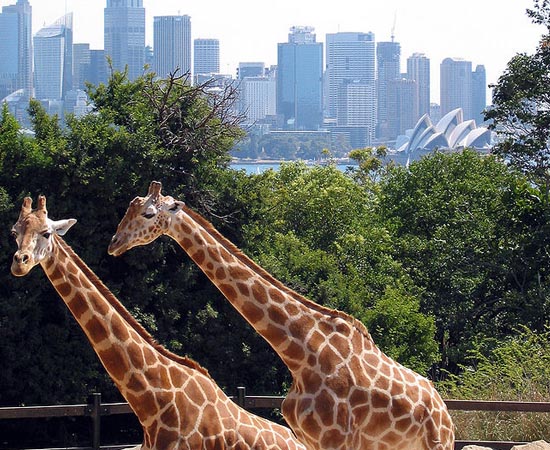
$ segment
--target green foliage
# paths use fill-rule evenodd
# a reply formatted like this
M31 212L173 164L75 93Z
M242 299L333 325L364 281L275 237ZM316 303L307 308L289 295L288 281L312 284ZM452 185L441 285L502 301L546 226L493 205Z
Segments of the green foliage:
M242 158L263 159L261 158L288 160L300 159L303 160L317 160L323 158L323 150L331 146L330 137L328 133L322 134L307 132L305 133L267 133L260 136L252 133L245 139L237 144L232 153L236 157ZM338 156L345 156L344 149L339 148Z
M505 336L520 322L540 329L546 319L539 313L548 309L547 298L536 293L547 283L547 238L545 214L537 190L531 187L524 177L510 170L496 158L480 156L470 150L454 154L436 153L412 164L409 169L395 168L382 182L381 212L392 231L400 260L416 285L422 289L422 308L436 316L439 339L446 357L451 364L459 360L475 335L479 333L494 336Z
M245 250L261 265L290 288L323 305L348 312L369 326L373 326L372 333L380 347L405 365L425 373L438 358L437 345L433 338L435 331L433 320L419 311L418 292L393 256L391 237L387 230L379 224L375 213L376 201L371 195L367 195L364 187L333 166L308 167L302 163L287 163L277 172L269 171L253 178L246 186L254 194L244 231ZM406 313L398 322L390 319Z
M427 374L432 365L438 362L439 354L437 342L433 339L436 331L434 318L420 312L420 303L418 298L407 294L404 290L397 287L388 287L381 298L375 302L374 306L365 313L365 321L377 345L385 351L389 356L421 374Z
M494 151L530 177L531 181L540 186L544 193L544 200L548 203L550 190L550 151L548 146L550 141L550 115L548 111L550 104L550 23L547 0L535 0L533 9L526 10L534 23L546 26L547 32L542 37L534 54L518 54L509 61L506 69L493 87L493 104L486 112L485 119L491 121L491 128L497 132L499 139Z
M520 330L501 340L488 338L477 342L468 353L468 357L459 376L451 375L445 382L439 383L438 388L446 398L486 400L500 400L528 402L533 401L547 401L550 395L548 381L550 374L550 333L546 331L536 333L522 326ZM477 412L464 413L454 412L453 416L458 432L458 438L493 440L527 441L543 439L547 440L550 435L550 428L544 414Z
M241 321L236 325L226 323L209 316L206 327L216 334L201 336L206 317L199 313L209 305L225 317L231 317L221 296L195 267L171 242L161 242L146 249L138 249L118 259L107 256L106 247L130 200L137 194L144 195L151 180L157 179L163 182L166 191L174 194L189 193L186 199L191 205L207 206L216 210L217 197L198 190L200 186L212 186L230 181L230 177L217 177L232 145L232 138L241 134L229 112L229 102L211 98L203 91L191 90L177 79L155 80L147 77L131 82L122 74L114 73L108 84L90 90L96 110L83 118L67 117L67 128L61 128L56 117L49 117L39 103L32 100L29 107L35 138L22 136L16 122L4 107L0 127L0 207L6 220L0 230L3 266L8 268L15 248L8 232L18 217L22 196L46 194L50 216L54 219L74 217L79 221L65 239L121 300L164 345L191 356L205 348L219 349L204 363L215 376L221 373L220 384L231 390L243 382L252 387L262 377L252 368L249 377L240 377L236 368L244 351L234 352L252 334ZM1 275L0 304L0 357L5 364L0 374L0 405L67 402L82 402L92 390L102 391L104 401L121 400L84 335L40 269L36 268L24 279L15 278L7 271ZM193 127L197 138L188 145L204 142L212 143L192 151L166 141L168 127L173 138L189 136ZM164 119L171 121L178 111L183 119L181 125L172 121L164 130L160 114L162 107L170 112ZM263 383L270 388L282 384L276 373ZM219 346L219 335L235 336ZM163 88L170 88L170 93L164 97Z

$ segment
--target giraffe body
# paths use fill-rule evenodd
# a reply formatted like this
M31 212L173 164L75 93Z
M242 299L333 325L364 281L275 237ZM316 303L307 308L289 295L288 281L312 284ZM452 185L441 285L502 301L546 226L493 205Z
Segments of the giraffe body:
M132 201L109 246L109 254L119 255L135 246L148 244L163 233L175 239L240 313L277 352L292 373L293 382L281 409L286 421L309 450L452 450L454 446L454 428L445 404L430 381L394 361L378 349L363 324L345 313L320 306L286 287L247 257L202 217L172 197L160 195L161 183L152 182L147 197L137 197Z
M141 449L162 450L196 449L209 450L230 450L275 449L305 450L289 429L254 415L241 408L223 393L205 369L191 359L177 356L153 341L151 337L78 256L59 236L75 223L74 219L55 222L48 219L44 197L40 196L37 210L31 210L31 199L26 197L18 220L12 229L19 248L13 258L12 273L17 276L25 276L35 265L40 264L53 285L81 326L102 363L114 382L137 416L143 428L144 440Z

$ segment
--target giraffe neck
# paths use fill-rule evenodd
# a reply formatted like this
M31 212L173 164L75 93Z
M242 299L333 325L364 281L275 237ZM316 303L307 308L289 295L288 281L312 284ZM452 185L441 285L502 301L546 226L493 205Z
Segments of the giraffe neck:
M170 222L168 235L176 240L179 244L247 321L266 339L283 360L291 371L300 370L306 363L310 365L320 346L327 336L335 332L335 324L339 327L338 332L349 337L355 333L361 335L368 343L372 343L369 333L361 322L342 312L323 307L305 298L282 284L240 251L237 247L224 237L207 221L186 206L182 211L178 212Z
M178 357L159 345L154 343L153 339L69 246L56 234L52 254L42 265L47 276L87 336L94 350L117 387L143 424L160 413L164 406L174 400L166 393L178 389L197 371L208 376L206 370L190 359ZM172 383L175 378L178 382Z

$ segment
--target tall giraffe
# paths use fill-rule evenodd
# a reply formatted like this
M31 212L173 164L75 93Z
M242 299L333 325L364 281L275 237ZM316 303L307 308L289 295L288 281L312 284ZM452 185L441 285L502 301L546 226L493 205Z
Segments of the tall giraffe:
M288 428L251 414L231 401L216 384L205 369L189 358L177 356L155 342L151 336L132 316L92 271L64 241L61 237L77 220L73 219L54 221L48 218L45 197L40 195L36 211L31 209L32 199L24 198L18 221L11 229L18 246L10 269L15 276L25 276L35 265L40 264L52 284L84 331L103 365L119 390L137 416L143 428L144 438L141 449L167 450L190 449L215 450L239 450L274 449L305 450Z
M161 194L161 182L151 182L147 196L132 200L109 246L109 253L117 256L135 246L148 244L163 233L175 239L238 311L275 350L291 371L293 382L282 408L284 418L308 450L452 450L454 446L454 426L445 404L430 381L391 359L378 349L364 325L347 314L318 305L286 287L240 251L208 222L182 202Z

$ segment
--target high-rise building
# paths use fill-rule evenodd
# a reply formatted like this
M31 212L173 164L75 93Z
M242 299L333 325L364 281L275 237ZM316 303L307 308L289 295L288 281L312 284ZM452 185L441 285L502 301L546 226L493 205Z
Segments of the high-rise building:
M375 136L376 114L376 96L374 83L363 80L343 80L338 87L337 124L341 129L345 127L348 133L362 134L361 146L366 146L371 145ZM353 128L357 129L355 131L351 130Z
M33 94L32 51L32 7L27 0L18 0L15 5L4 6L0 15L0 59L2 63L0 67L0 99L12 91L24 89L24 97L28 98Z
M90 52L90 60L89 77L88 81L92 84L96 86L102 83L107 83L108 77L107 66L107 62L104 50L94 50L93 48Z
M219 39L205 38L194 39L194 55L193 72L195 75L200 74L215 74L220 72L220 46Z
M292 27L288 37L288 43L278 43L277 93L277 113L282 116L285 128L291 130L317 130L322 122L322 95L323 43L316 43L316 36L312 27Z
M389 90L393 86L390 82L400 78L400 43L392 41L388 42L378 42L377 45L377 130L377 138L384 140L390 139L389 128L392 128L388 122L393 119L388 114L388 106Z
M418 112L417 116L414 120L416 121L425 114L430 114L430 61L425 54L419 53L413 53L407 60L407 79L416 81L417 89L417 96Z
M39 30L34 37L34 62L35 84L35 97L40 100L44 99L51 100L62 100L67 92L71 90L73 86L72 81L72 53L73 49L72 36L72 12L60 18L52 24Z
M237 71L237 79L241 80L248 77L261 77L265 75L265 62L240 62Z
M191 18L187 15L179 15L175 16L154 16L154 34L153 57L154 61L153 68L155 72L158 76L165 77L177 70L180 75L190 74L191 68Z
M391 141L395 139L400 135L404 135L407 130L414 128L418 120L418 83L414 80L403 78L388 81L388 98L387 107L388 115L391 119L388 122L388 137Z
M17 40L18 32L18 22L17 14L2 13L0 16L0 60L2 63L0 66L0 100L17 90L18 69L18 47L12 44Z
M326 88L326 112L329 117L338 119L337 114L341 87L345 85L344 90L353 89L358 86L372 84L373 88L375 83L375 40L374 33L341 32L326 35L326 70L325 74ZM361 88L357 93L362 92L366 95L371 95L371 89ZM364 103L375 105L376 102L366 98ZM376 114L369 112L369 116Z
M89 82L90 74L90 45L87 43L77 43L73 45L73 89L85 89L87 80Z
M251 124L264 119L268 116L275 116L276 112L276 78L269 76L260 76L258 77L246 77L241 80L239 87L239 94L242 110L246 117L246 123Z
M129 79L133 80L142 75L144 70L145 54L145 10L143 7L143 0L107 0L107 5L104 11L104 45L105 55L111 58L113 69L122 72L127 69Z
M472 111L472 62L459 58L445 58L440 65L440 93L441 115L444 116L451 111L457 108L462 108L464 120L469 120L473 118Z
M485 67L482 65L477 65L475 70L472 74L472 117L478 125L484 123L484 117L483 112L487 105L486 101L487 87Z

